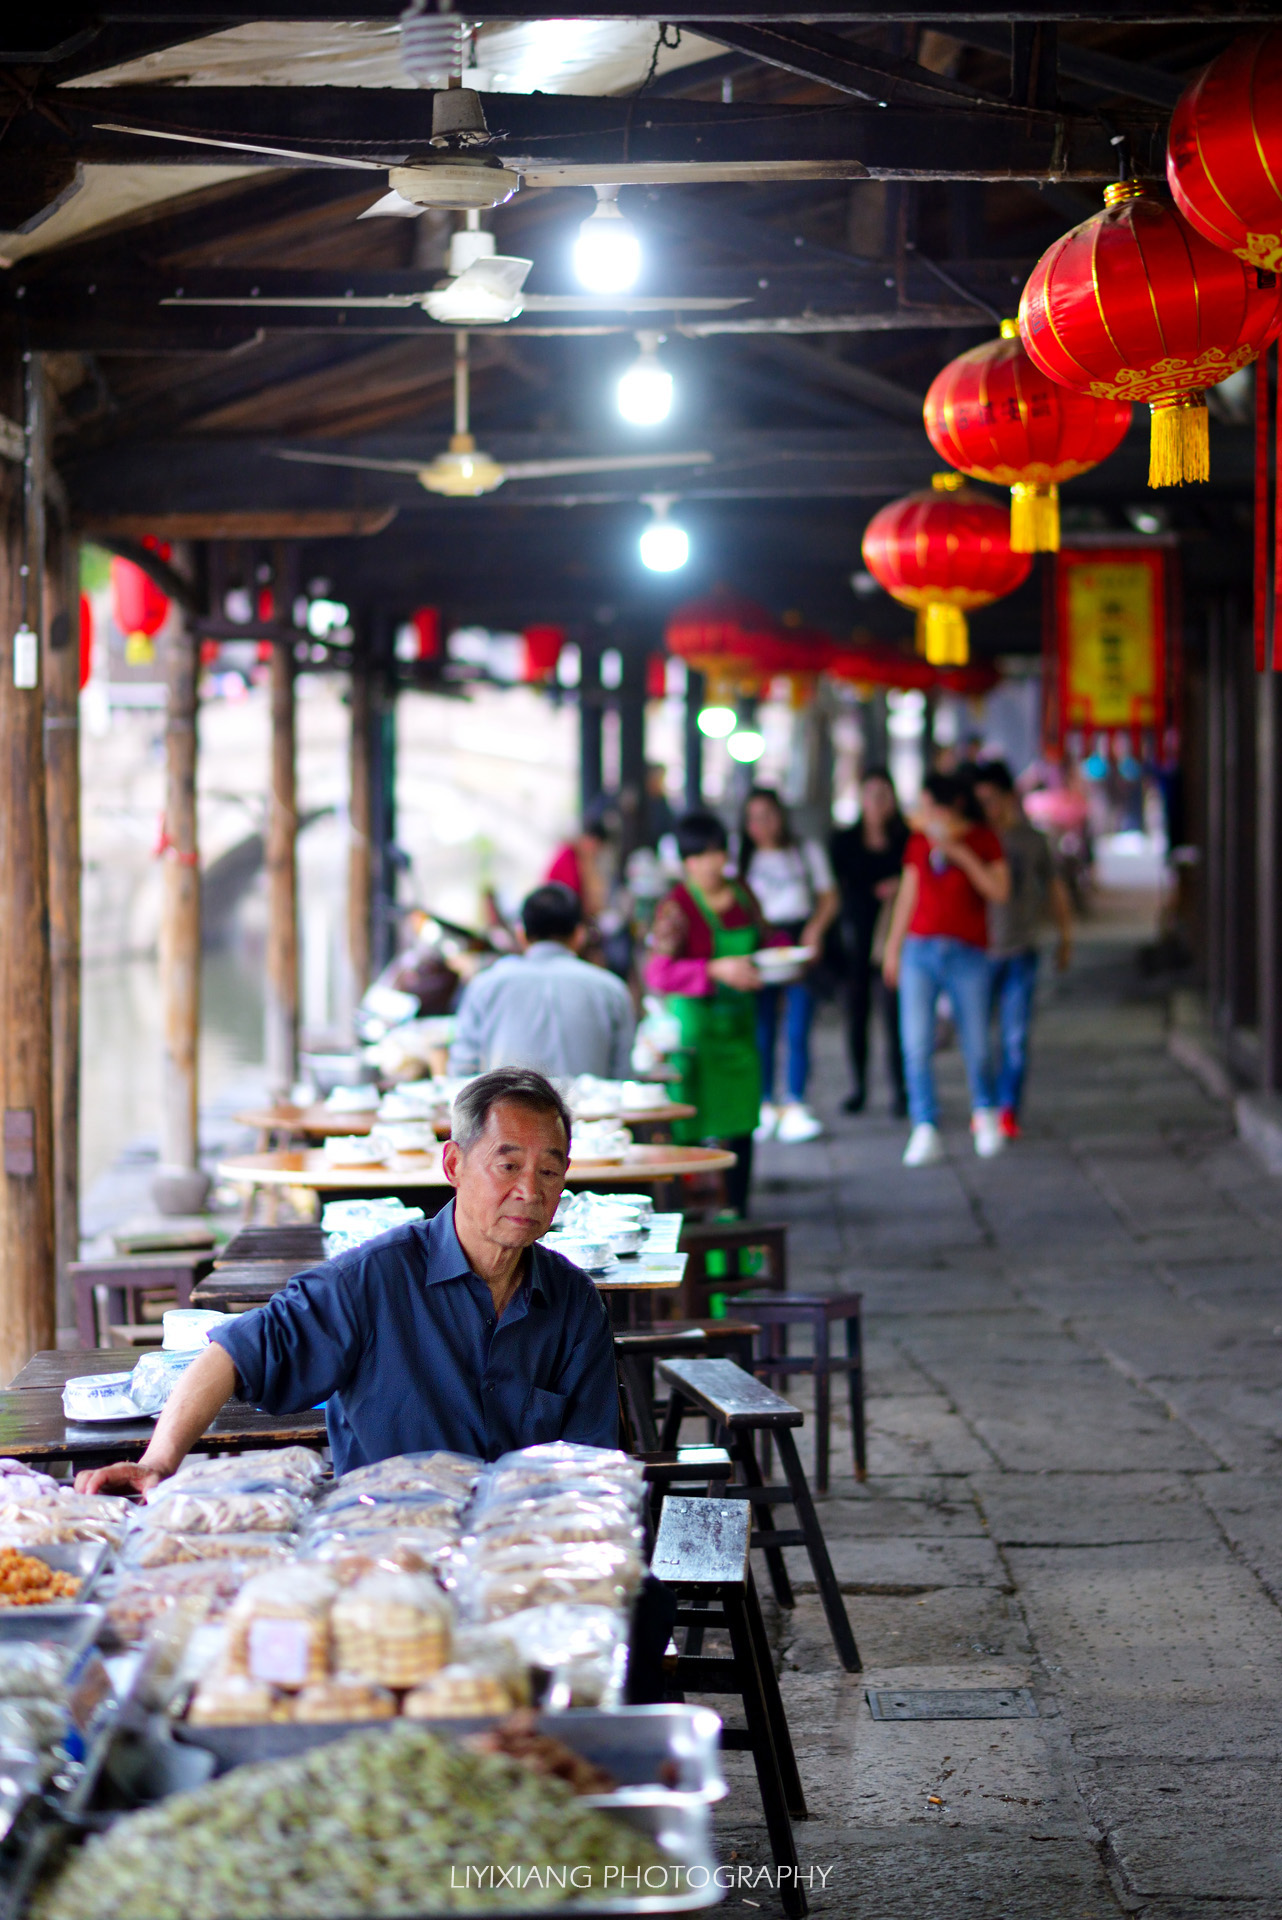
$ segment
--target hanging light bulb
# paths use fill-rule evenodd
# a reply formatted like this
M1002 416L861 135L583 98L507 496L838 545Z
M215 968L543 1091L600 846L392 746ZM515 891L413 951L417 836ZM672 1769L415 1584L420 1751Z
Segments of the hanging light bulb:
M724 739L734 733L738 723L735 711L730 707L712 705L702 709L697 716L697 724L700 731L707 737L713 739Z
M738 728L736 722L736 729L726 741L727 750L731 757L742 764L751 764L760 759L764 751L764 737L760 732L752 728Z
M685 530L668 519L668 512L676 496L645 496L645 503L652 508L654 518L640 536L639 553L643 564L652 571L671 572L685 565L689 556L689 539Z
M657 348L663 335L644 331L636 336L640 350L639 358L622 374L617 386L617 401L619 412L626 421L637 426L653 426L662 423L670 414L673 397L673 377L658 361Z
M598 203L592 214L581 225L574 251L575 272L582 285L592 292L607 294L626 291L635 283L641 267L641 248L635 232L617 207L618 185L596 186Z

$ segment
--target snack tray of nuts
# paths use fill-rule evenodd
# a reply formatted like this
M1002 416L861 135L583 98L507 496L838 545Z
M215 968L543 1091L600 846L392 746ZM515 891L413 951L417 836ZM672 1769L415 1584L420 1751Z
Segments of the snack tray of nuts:
M42 1562L52 1570L64 1573L79 1581L79 1587L74 1600L57 1600L34 1605L14 1606L0 1591L0 1614L43 1622L51 1616L64 1616L71 1608L80 1607L89 1601L108 1561L109 1549L105 1543L89 1541L46 1545L34 1544L21 1547L22 1554Z
M604 1809L673 1805L678 1802L711 1805L728 1792L720 1767L720 1719L711 1709L661 1704L611 1709L576 1709L539 1715L536 1731L554 1736L614 1778L613 1791L583 1796L583 1804ZM333 1741L371 1725L387 1726L388 1722L268 1723L243 1726L195 1725L180 1721L172 1729L178 1741L213 1752L219 1773L244 1764L290 1756ZM499 1716L419 1722L436 1733L460 1738L498 1726Z

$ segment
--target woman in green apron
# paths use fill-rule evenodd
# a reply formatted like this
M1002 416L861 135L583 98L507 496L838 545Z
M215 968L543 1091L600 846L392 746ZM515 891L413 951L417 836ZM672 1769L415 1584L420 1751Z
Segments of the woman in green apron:
M766 932L757 903L745 885L726 876L728 841L725 827L715 815L700 810L683 816L675 830L684 876L656 912L645 976L648 988L665 994L680 1027L682 1043L677 1062L681 1076L673 1097L696 1108L695 1116L673 1126L677 1142L717 1141L739 1156L737 1165L727 1176L727 1192L738 1214L745 1214L751 1175L752 1135L761 1111L761 1066L756 1034L756 993L763 982L750 956L765 944Z

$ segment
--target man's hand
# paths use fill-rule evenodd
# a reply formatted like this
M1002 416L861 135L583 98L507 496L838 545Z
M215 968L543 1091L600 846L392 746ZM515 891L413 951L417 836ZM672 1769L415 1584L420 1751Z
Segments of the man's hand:
M883 956L881 971L884 984L891 990L897 990L899 985L901 950L899 946L892 947L888 946Z
M167 1476L154 1467L146 1467L141 1463L119 1462L94 1470L82 1470L75 1477L75 1492L85 1494L147 1494Z
M708 962L708 973L709 977L735 989L746 992L758 991L762 985L762 978L752 960L746 956L729 956Z

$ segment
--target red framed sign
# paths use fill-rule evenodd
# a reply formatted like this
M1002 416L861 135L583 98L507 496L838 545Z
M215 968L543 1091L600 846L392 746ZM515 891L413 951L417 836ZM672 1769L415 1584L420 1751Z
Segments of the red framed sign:
M1167 555L1161 547L1118 546L1060 549L1055 562L1054 621L1059 734L1153 730L1164 727L1167 710L1167 632L1168 610Z

